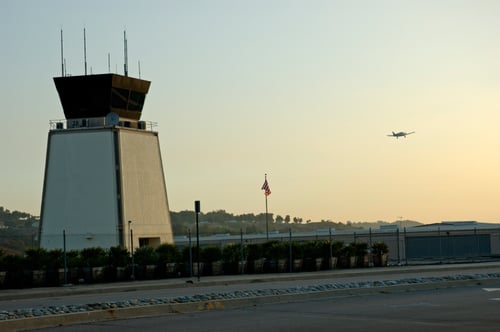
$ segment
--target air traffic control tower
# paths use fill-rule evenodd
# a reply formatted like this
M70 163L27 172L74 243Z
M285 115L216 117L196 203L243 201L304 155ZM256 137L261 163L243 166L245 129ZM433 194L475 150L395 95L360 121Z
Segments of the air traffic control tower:
M153 129L153 124L140 120L145 98L150 86L150 81L114 74L55 77L54 81L64 112L65 120L51 121L47 149L39 232L40 246L47 249L62 248L64 239L68 249L121 246L130 249L145 245L156 246L162 243L173 243L173 238L158 135Z

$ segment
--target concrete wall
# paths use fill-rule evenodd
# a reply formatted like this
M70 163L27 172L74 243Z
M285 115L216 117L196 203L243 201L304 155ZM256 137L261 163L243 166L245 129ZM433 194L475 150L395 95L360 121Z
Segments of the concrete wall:
M75 130L73 131L50 131L49 136L41 216L41 246L49 249L63 247L62 231L67 231L67 249L98 246L109 247L118 244L117 230L118 218L114 142L112 130Z
M63 229L66 233L66 246L67 250L94 247L108 248L112 246L122 245L130 249L130 229L133 229L133 244L135 249L141 244L157 245L173 241L167 195L157 132L117 127L108 128L52 130L49 134L40 226L40 246L48 249L63 248Z
M133 229L134 247L138 247L140 239L149 239L149 245L155 245L166 242L173 243L173 239L167 195L159 143L157 133L145 131L120 129L119 134L120 162L122 190L123 218L125 222L132 221L130 225ZM130 240L127 236L127 248L130 244ZM130 232L128 225L125 232Z

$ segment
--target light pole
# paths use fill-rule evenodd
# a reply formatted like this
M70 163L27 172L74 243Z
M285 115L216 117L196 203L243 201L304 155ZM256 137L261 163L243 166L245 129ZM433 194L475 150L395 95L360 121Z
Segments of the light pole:
M133 231L131 226L132 222L130 219L128 222L129 226L130 236L130 240L131 258L132 270L131 275L131 279L134 280L135 280L135 266L134 257L133 238Z
M63 251L64 269L64 284L66 285L68 284L67 275L67 263L66 246L66 233L64 228L63 231Z
M196 226L197 246L196 250L197 266L197 278L199 282L200 280L200 258L199 239L199 229L198 216L200 212L200 201L196 200L198 201L195 201L195 208L196 222Z
M189 248L189 275L192 279L193 273L192 269L193 269L192 251L191 234L191 229L188 229Z

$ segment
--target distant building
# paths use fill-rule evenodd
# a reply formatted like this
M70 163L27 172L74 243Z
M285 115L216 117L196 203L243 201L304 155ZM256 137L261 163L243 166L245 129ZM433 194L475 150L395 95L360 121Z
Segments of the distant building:
M397 225L383 225L378 229L349 230L321 229L309 232L303 232L281 233L277 232L269 233L269 239L266 238L266 234L255 234L233 235L224 237L216 236L200 236L200 246L234 244L243 242L245 244L265 242L269 240L288 241L333 240L342 242L346 245L353 242L364 242L371 244L378 242L385 242L389 249L389 259L392 264L439 262L449 262L495 259L500 258L500 223L484 223L473 221L445 221L440 223L401 228ZM175 241L178 246L185 247L189 245L189 238L185 236L176 236Z

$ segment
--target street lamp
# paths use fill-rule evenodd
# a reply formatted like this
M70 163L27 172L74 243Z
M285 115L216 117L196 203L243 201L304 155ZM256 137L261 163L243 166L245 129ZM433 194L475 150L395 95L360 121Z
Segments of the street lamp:
M134 257L133 238L133 231L131 226L132 222L130 219L128 222L129 226L130 236L130 240L131 258L132 270L131 275L131 279L134 280L135 280L135 266Z
M198 282L200 279L200 257L199 238L199 227L198 216L200 212L200 201L198 200L196 201L195 202L195 208L196 222L196 226L197 246L196 250L197 260L197 276Z

